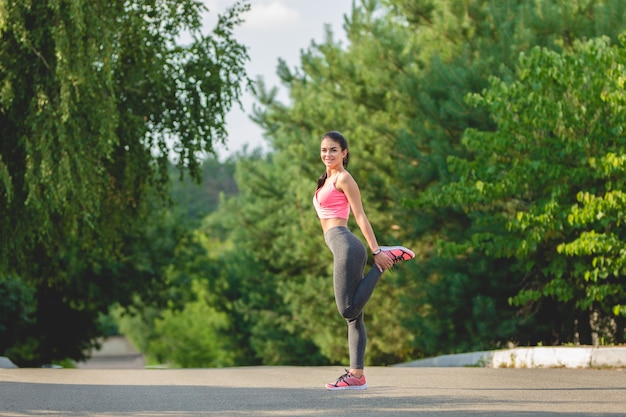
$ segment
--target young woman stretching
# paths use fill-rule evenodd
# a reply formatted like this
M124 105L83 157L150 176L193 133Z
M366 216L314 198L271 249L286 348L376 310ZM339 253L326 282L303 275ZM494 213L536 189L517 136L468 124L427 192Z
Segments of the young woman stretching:
M363 316L363 310L383 272L397 262L414 258L414 252L402 246L379 246L371 225L363 209L358 185L346 169L349 159L348 143L341 133L333 131L325 134L321 142L320 156L326 168L325 172L318 180L318 186L312 201L321 223L326 243L333 255L334 261L333 286L336 304L340 314L347 320L350 369L334 382L326 385L327 390L367 389L367 384L363 373L366 342L366 332ZM374 265L365 276L363 274L367 259L367 252L365 246L347 227L348 220L351 208L355 219L373 255Z

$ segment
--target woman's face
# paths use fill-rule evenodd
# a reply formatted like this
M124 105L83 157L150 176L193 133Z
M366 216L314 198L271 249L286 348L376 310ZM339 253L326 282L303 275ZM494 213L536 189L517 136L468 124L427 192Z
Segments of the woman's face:
M343 160L346 155L348 151L341 149L341 145L337 142L331 139L332 138L324 137L321 142L320 155L323 162L328 169L340 169L343 165Z

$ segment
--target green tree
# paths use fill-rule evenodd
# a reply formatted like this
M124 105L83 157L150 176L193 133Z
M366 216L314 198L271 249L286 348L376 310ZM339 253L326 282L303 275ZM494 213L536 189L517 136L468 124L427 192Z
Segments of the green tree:
M528 342L591 342L591 330L598 331L589 313L598 311L601 317L621 313L626 299L623 282L623 234L620 229L623 205L622 195L625 142L622 134L626 113L624 104L622 71L625 54L624 48L611 47L608 37L584 42L575 42L572 52L559 53L536 47L520 58L517 80L509 84L495 77L484 94L472 96L471 102L488 110L498 127L494 132L467 130L464 141L474 156L471 160L452 157L450 165L459 176L459 180L444 187L444 193L426 195L439 206L458 205L472 218L472 240L458 242L457 256L477 251L495 259L511 260L506 281L516 282L519 292L511 298L512 303L543 318L547 324L527 333ZM623 341L624 321L623 316L614 320L612 331L603 330L605 341ZM581 340L576 340L575 333L580 333ZM555 308L559 314L552 318Z
M180 178L180 172L171 164L170 169L170 194L174 209L182 211L182 217L190 222L190 228L197 228L203 218L216 210L222 197L231 197L237 195L238 191L234 176L236 164L235 157L230 157L221 163L216 156L209 156L201 163L200 182L188 177Z
M17 277L9 276L4 276L0 286L0 333L3 337L0 340L0 352L3 352L11 346L11 342L17 339L21 333L25 331L32 322L35 308L34 295L34 289L28 286L24 281Z
M448 156L472 159L472 153L460 139L467 128L491 131L498 128L483 107L472 106L464 100L467 94L480 92L487 87L491 76L496 76L504 82L512 81L520 53L538 45L558 52L570 49L576 40L606 35L615 41L619 33L626 28L626 3L606 1L484 1L429 1L391 0L395 17L407 26L405 53L414 56L414 62L398 78L398 84L404 92L400 97L407 122L397 133L398 146L408 163L399 166L399 176L404 180L397 190L402 196L420 204L409 205L405 217L424 251L422 270L416 277L422 292L406 299L406 307L423 306L405 325L419 335L414 346L429 355L472 349L496 347L510 340L526 343L537 340L538 332L545 340L550 333L562 333L562 315L569 308L555 303L541 315L521 315L506 300L517 293L521 284L510 279L516 266L507 258L496 259L483 252L471 251L471 244L460 258L454 247L457 242L471 242L481 231L496 232L502 224L492 223L489 216L469 217L454 200L447 205L435 205L427 199L443 192L440 187L457 180L457 172L449 169Z
M128 304L133 292L147 302L155 299L166 282L155 263L144 269L141 265L127 265L134 256L128 237L144 235L143 222L158 200L148 203L156 189L166 190L168 159L173 158L181 170L187 169L193 178L198 178L201 154L210 152L226 138L224 117L232 105L238 101L245 78L246 48L234 40L233 31L249 4L238 3L219 19L212 35L201 34L201 16L206 10L200 2L163 0L109 1L56 1L28 2L1 0L0 5L0 208L0 286L7 286L7 277L17 277L35 290L36 310L32 325L11 342L12 352L32 364L68 357L81 358L97 333L94 320L113 300ZM182 30L190 34L193 43L184 47L176 43ZM69 321L74 324L71 339L63 329ZM114 271L101 267L118 263ZM152 290L147 283L161 282ZM144 273L124 275L129 270Z
M176 239L170 245L172 257L168 258L163 270L168 283L167 294L168 303L164 305L135 306L128 311L118 307L113 309L112 315L121 333L129 337L136 347L146 356L148 363L184 367L218 367L239 364L254 364L246 361L245 347L247 338L242 330L236 327L239 323L229 305L228 294L221 284L220 277L230 268L220 255L228 246L226 242L221 242L228 227L221 218L221 213L211 217L216 220L207 234L209 220L204 220L197 216L206 217L202 213L213 213L218 209L218 202L237 194L234 177L235 162L232 158L224 162L209 158L203 162L201 185L188 181L174 183L170 190L172 205L166 210L167 216L159 224L168 224L167 228L158 229L159 236L151 236L145 240L153 247L169 230L180 229ZM237 260L234 265L242 265Z

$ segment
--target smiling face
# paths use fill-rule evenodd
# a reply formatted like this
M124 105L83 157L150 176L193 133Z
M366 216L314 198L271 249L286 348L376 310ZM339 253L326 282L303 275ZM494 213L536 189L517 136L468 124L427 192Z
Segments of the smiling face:
M324 137L321 142L320 152L320 156L323 163L324 163L328 170L340 170L343 166L343 158L347 155L348 151L347 149L341 149L340 143L328 137Z

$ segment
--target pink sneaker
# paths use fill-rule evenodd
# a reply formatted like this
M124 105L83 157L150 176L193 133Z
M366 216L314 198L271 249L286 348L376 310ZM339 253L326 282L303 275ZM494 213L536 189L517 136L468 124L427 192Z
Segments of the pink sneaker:
M338 378L336 381L337 382L326 384L326 389L331 390L363 390L367 388L366 380L364 375L359 378L356 377L352 374L346 369L346 373Z
M380 249L390 258L391 258L394 264L403 261L407 261L413 259L415 256L414 252L405 247L401 246L380 246Z

